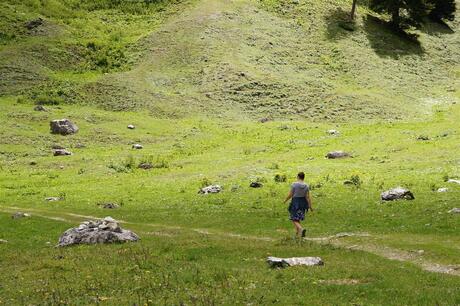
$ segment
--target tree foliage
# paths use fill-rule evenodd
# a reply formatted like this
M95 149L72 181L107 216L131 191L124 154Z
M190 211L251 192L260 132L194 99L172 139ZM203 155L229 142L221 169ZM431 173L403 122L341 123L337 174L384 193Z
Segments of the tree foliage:
M453 20L455 16L454 14L456 9L455 0L370 0L370 7L375 11L381 13L386 13L390 15L392 24L398 28L402 28L410 26L418 26L426 17L430 17L433 19L440 20L444 19Z

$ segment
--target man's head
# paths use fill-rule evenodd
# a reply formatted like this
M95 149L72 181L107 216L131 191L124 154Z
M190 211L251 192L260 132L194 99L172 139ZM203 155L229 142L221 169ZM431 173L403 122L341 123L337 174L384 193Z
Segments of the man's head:
M298 179L300 180L304 180L305 176L305 173L303 172L299 172L297 176Z

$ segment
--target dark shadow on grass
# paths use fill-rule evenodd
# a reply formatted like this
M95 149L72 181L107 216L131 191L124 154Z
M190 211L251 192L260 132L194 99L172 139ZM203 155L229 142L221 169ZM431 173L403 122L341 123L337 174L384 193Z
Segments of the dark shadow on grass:
M448 34L454 34L455 32L447 23L442 20L436 20L429 18L427 18L423 24L423 25L420 30L425 33L429 35L433 35L438 36Z
M355 23L350 20L350 13L341 9L342 8L338 8L332 11L327 15L326 14L325 19L327 26L327 38L331 40L337 40L345 38L352 32L355 31L356 27Z
M364 20L364 30L369 41L376 54L382 57L389 57L397 59L403 56L412 55L423 55L425 52L420 43L416 34L408 33L401 29L397 29L388 22L377 18L368 14Z

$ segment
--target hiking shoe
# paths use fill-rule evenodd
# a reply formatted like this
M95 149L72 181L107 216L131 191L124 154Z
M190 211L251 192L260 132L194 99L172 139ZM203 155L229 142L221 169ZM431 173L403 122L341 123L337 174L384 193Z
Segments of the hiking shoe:
M303 229L301 233L301 237L303 238L306 237L306 229Z

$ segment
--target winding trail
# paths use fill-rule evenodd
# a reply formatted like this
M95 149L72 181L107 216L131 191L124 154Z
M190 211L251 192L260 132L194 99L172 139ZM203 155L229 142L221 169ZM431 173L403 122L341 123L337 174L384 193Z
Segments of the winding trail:
M451 275L460 276L460 266L456 265L445 265L426 260L420 254L390 247L366 242L358 244L343 239L349 237L372 237L372 235L365 233L339 233L325 237L318 237L304 238L305 240L317 243L323 245L332 245L332 246L346 249L367 252L387 259L405 262L409 262L418 266L422 269L426 271ZM237 239L242 239L272 242L279 240L277 238L241 234L228 232L212 231L205 229L176 226L172 226L156 223L144 223L130 222L122 220L116 220L123 224L147 227L154 227L171 230L185 230L192 231L199 234ZM0 212L7 213L13 213L19 211L29 213L34 216L67 223L77 223L83 220L94 219L99 219L99 217L72 213L60 213L52 216L48 211L30 208L25 209L11 206L1 206ZM140 231L144 235L167 236L174 236L174 234L157 231L151 232Z

